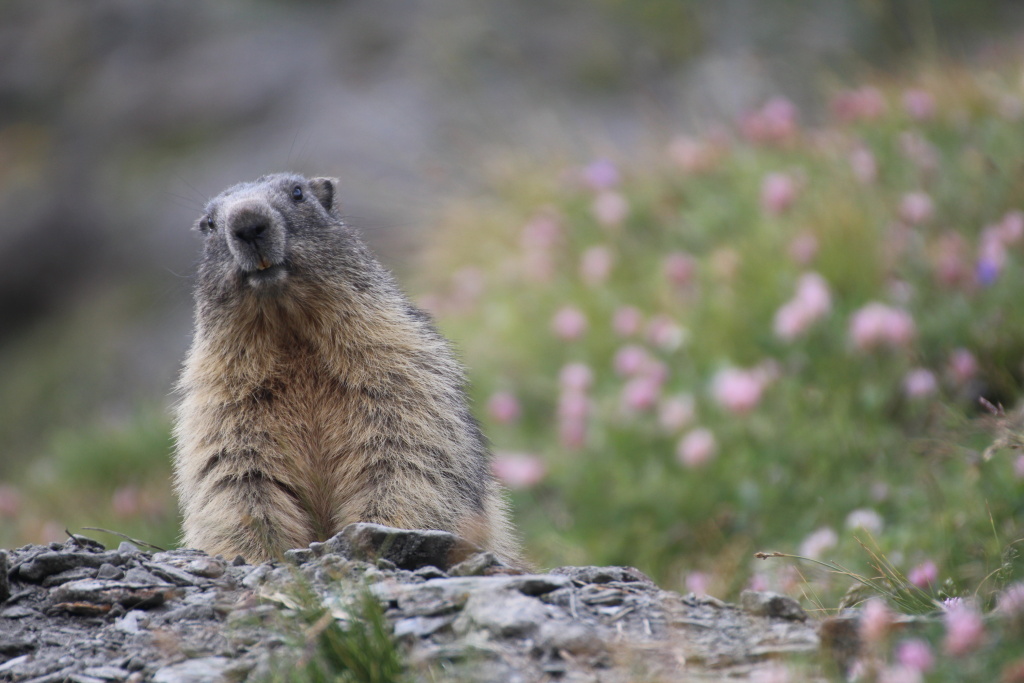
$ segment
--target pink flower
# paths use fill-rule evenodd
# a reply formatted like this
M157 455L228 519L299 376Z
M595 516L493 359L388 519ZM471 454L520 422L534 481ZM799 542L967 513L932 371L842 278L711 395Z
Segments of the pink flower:
M1011 211L1006 214L1000 222L998 227L1000 239L1004 245L1009 245L1018 241L1024 236L1024 212L1020 211Z
M641 373L647 367L650 357L648 353L644 348L637 345L627 345L620 348L615 354L613 361L615 371L618 375L627 377Z
M715 144L685 136L678 136L670 142L668 149L668 156L684 173L693 174L703 173L712 169L716 166L719 156L719 150Z
M14 518L20 513L22 500L21 495L17 489L12 485L4 483L0 483L0 518L5 517Z
M709 429L701 427L691 430L679 441L676 452L677 460L687 468L696 468L704 465L715 457L717 450L717 442L713 434Z
M790 242L788 249L789 256L799 265L804 266L808 265L817 255L819 247L818 241L814 234L806 231L801 233Z
M742 133L749 141L762 144L767 143L782 143L789 142L797 136L799 113L795 105L787 99L781 97L777 97L768 101L758 110L746 114L740 121L740 129Z
M884 522L881 516L877 511L867 508L861 508L851 511L847 516L845 522L846 528L853 531L861 529L875 535L880 534L884 526Z
M877 163L875 157L871 151L865 147L858 146L849 154L849 162L854 175L858 181L865 185L873 183L877 178Z
M879 671L876 679L874 679L876 683L923 683L923 678L920 672L909 667L904 666L900 664L883 666ZM858 675L857 680L862 679Z
M930 197L927 193L918 191L906 194L902 199L899 210L899 214L902 220L910 225L918 225L929 221L932 217L934 213L934 208L933 203Z
M962 348L957 348L951 354L948 363L949 374L958 385L964 385L976 376L978 369L978 363L975 357L968 349Z
M871 644L877 644L883 641L887 635L893 623L893 615L884 601L879 598L871 598L865 603L860 620L860 635L865 642Z
M789 301L776 311L773 327L776 336L785 341L791 341L804 333L813 321L799 301Z
M677 432L692 422L695 417L695 401L693 396L688 394L680 394L665 398L660 402L658 417L660 426L667 432Z
M893 347L904 347L910 344L916 334L916 330L913 319L905 310L894 308L878 302L871 302L855 312L851 317L849 328L849 335L856 349L864 351L886 346Z
M560 218L552 210L546 210L538 213L523 227L520 239L522 247L529 250L549 250L555 248L561 243L563 236L563 230Z
M915 120L922 121L932 118L935 112L935 101L933 96L929 92L919 89L909 89L903 93L903 104L908 114Z
M672 252L665 257L663 264L663 269L667 280L673 285L683 287L691 283L695 274L696 266L695 262L692 256L683 252Z
M1018 455L1014 462L1014 476L1018 479L1024 479L1024 455Z
M801 544L799 549L798 554L812 559L820 559L826 551L836 546L838 542L838 537L835 531L828 527L822 527L808 535Z
M981 644L985 635L984 626L980 614L973 605L963 601L959 601L950 605L945 612L944 618L946 633L943 644L946 654L956 657L963 656L977 649Z
M497 452L492 463L492 471L499 480L511 489L524 489L529 488L542 481L546 474L546 466L542 460L532 455L517 453Z
M938 384L935 375L930 370L923 368L913 368L905 376L903 382L903 388L905 393L909 398L914 399L924 398L933 394L938 390Z
M969 249L967 242L961 234L951 231L940 236L931 251L931 259L936 278L941 285L948 286L956 286L970 281L972 273L972 267L968 259Z
M793 683L796 679L794 673L787 667L780 663L771 663L765 666L752 671L749 679L750 683Z
M518 400L515 395L510 392L505 391L501 391L493 394L488 401L487 406L487 410L492 419L501 424L509 424L518 420L521 414L521 408Z
M899 138L901 150L904 156L922 171L929 172L933 171L937 168L939 161L939 154L936 148L916 131L908 131L901 134Z
M560 393L557 411L558 418L563 421L583 421L589 416L591 408L590 401L585 394L580 391L567 390Z
M577 308L569 306L565 306L557 311L552 320L552 330L557 337L563 340L576 340L582 337L587 329L588 325L586 316Z
M567 364L561 369L559 376L559 383L564 390L570 390L582 393L586 392L591 387L593 380L593 372L589 366L584 363L576 362Z
M580 269L581 277L586 284L594 286L607 282L614 263L614 255L610 248L603 246L594 246L585 250L581 256Z
M762 182L761 195L761 206L768 213L774 215L781 214L791 207L797 197L797 183L790 175L780 172L768 173Z
M651 343L661 349L670 351L679 348L686 339L686 331L669 316L662 314L653 317L648 324L648 337Z
M938 568L932 560L927 560L911 569L907 578L910 583L918 588L925 589L936 584L938 577Z
M763 389L763 383L756 373L735 368L728 368L719 372L712 380L711 392L713 397L718 404L730 412L739 415L747 414L754 409L760 401Z
M618 227L629 214L629 204L625 197L617 192L609 191L603 191L594 200L592 207L593 214L598 223L605 227Z
M560 444L565 448L572 450L577 450L583 448L587 442L587 425L584 420L568 419L559 422L559 436Z
M141 500L141 495L138 487L132 485L128 485L119 488L112 494L111 504L114 514L119 518L123 519L135 517L139 515L142 509Z
M1007 587L1004 591L997 596L997 611L1005 616L1017 619L1024 617L1024 582L1016 582Z
M656 404L660 396L661 385L657 378L646 375L634 376L627 381L622 390L622 405L628 412L636 412L648 410Z
M695 571L688 573L685 579L686 588L691 592L700 595L706 594L707 589L710 584L710 577L704 572Z
M826 281L820 274L813 272L803 273L798 281L795 299L801 302L816 318L828 313L831 307L831 297L830 290Z
M616 334L624 337L633 336L639 332L643 324L643 315L639 309L631 306L617 308L613 316L613 328Z
M804 333L809 326L828 313L831 307L831 295L827 284L823 277L816 273L804 273L798 282L796 296L777 311L774 321L774 331L781 340L790 341Z
M596 192L606 191L618 185L620 181L620 175L618 170L613 163L606 159L602 159L593 162L585 167L582 171L581 176L584 183L588 188Z
M845 91L837 95L832 102L832 109L838 119L845 122L868 121L876 119L883 115L886 111L887 107L884 96L877 88L866 86L856 90Z
M747 589L761 592L768 591L771 587L768 578L763 574L759 573L755 573L751 575L747 585Z
M930 646L927 641L920 639L909 639L901 642L896 649L896 659L901 665L914 670L918 672L925 673L931 670L934 665L934 656Z

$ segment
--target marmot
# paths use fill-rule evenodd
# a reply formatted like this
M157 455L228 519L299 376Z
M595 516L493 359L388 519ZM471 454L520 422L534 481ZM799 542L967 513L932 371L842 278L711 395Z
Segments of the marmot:
M231 187L210 202L196 226L205 240L197 277L194 339L177 386L175 482L183 515L183 543L227 558L239 554L252 563L279 557L283 551L325 540L348 524L362 520L402 528L444 530L462 536L515 565L520 557L508 517L503 489L491 474L488 446L467 406L463 370L427 315L405 297L389 272L374 258L354 230L342 221L337 194L338 179L276 174Z

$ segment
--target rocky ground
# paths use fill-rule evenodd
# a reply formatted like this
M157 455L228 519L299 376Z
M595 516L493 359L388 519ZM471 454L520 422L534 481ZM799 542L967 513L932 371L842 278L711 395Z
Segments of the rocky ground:
M662 590L636 569L624 567L562 567L543 574L522 573L444 532L399 530L367 524L350 525L331 540L286 553L284 560L255 566L190 550L146 552L128 541L111 551L94 540L75 535L66 542L0 552L0 681L51 683L254 681L281 675L309 654L309 645L332 622L349 628L358 616L357 599L368 591L379 603L411 678L428 680L545 681L637 681L774 680L782 662L801 661L807 676L816 677L830 658L819 656L819 629L793 599L767 593L744 593L740 606ZM314 625L300 620L311 597L322 616Z

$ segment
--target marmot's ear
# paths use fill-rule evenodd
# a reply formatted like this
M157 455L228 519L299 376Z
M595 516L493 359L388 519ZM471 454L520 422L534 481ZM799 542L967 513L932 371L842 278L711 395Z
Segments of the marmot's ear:
M328 213L337 218L340 218L340 209L337 198L337 187L339 182L337 178L322 177L314 178L309 181L312 191Z

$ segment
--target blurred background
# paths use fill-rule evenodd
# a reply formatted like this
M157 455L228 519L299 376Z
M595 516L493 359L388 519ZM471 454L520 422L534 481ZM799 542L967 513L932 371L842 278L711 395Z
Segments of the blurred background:
M65 530L99 525L164 545L176 543L178 519L169 484L169 393L191 336L191 278L200 244L190 229L207 199L233 183L280 169L340 177L347 216L465 353L476 408L497 449L499 474L511 485L528 553L541 564L633 563L669 586L731 595L749 583L800 592L795 574L754 567L749 553L770 548L863 558L852 532L867 529L907 568L939 566L931 584L953 591L997 568L1020 527L1022 463L1003 453L1011 418L977 411L979 394L1011 410L1020 395L1024 326L1012 308L1022 280L1014 271L1021 192L1021 4L1012 0L618 0L501 2L490 0L162 3L11 0L0 4L0 484L0 547L62 539ZM938 520L933 536L918 535L931 518ZM962 545L981 532L987 546Z

